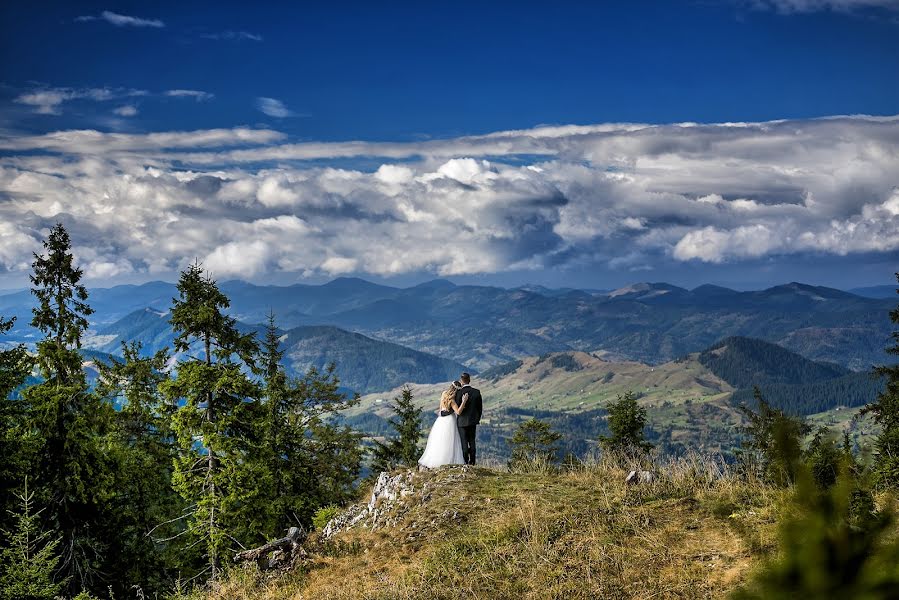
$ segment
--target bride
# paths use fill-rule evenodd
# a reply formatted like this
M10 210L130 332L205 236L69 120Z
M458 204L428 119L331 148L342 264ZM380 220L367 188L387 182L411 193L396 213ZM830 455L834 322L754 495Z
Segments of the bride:
M461 439L456 423L458 414L462 412L468 400L468 394L463 394L461 406L455 402L457 386L455 381L441 396L439 409L437 418L429 434L425 450L418 462L422 467L433 468L449 464L465 464L462 450Z

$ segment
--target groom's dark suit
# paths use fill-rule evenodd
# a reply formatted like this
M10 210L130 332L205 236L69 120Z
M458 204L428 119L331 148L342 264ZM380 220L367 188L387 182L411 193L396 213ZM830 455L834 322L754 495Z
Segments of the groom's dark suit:
M482 413L482 399L480 391L469 384L456 390L455 402L460 406L462 402L462 396L468 392L469 396L465 409L457 416L457 424L462 442L463 454L466 464L474 465L476 460L476 427L479 423Z

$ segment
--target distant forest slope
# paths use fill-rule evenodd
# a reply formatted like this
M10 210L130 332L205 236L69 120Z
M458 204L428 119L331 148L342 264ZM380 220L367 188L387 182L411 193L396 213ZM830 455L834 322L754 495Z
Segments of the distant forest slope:
M330 326L302 326L289 330L282 338L282 347L286 350L283 361L288 371L297 374L303 373L311 366L322 368L331 362L335 363L343 386L362 393L389 390L410 382L436 383L441 382L448 383L459 377L460 373L469 369L464 365L455 361L415 350L396 344L373 339Z
M769 384L758 386L766 401L790 414L805 416L823 412L839 407L858 407L872 402L885 387L885 379L873 377L870 373L858 372L831 379L805 384ZM754 402L752 389L744 388L733 393L732 400L735 404L744 404L752 406Z
M873 401L884 388L884 380L874 377L868 372L854 372L835 364L812 361L780 346L761 340L742 337L729 337L715 344L699 354L698 361L737 389L731 397L733 404L754 405L753 388L757 386L770 404L796 415L810 415L841 407L857 407Z
M808 384L839 377L852 373L849 369L834 364L813 361L775 344L758 339L734 336L723 339L700 353L697 360L735 388L750 388L755 385L788 384Z

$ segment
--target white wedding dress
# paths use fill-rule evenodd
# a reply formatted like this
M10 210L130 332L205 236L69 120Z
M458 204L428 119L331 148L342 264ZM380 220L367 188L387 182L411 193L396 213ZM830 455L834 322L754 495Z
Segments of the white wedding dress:
M450 410L448 415L442 416L438 413L436 420L430 431L425 449L418 463L428 468L434 468L444 465L465 464L462 448L461 439L457 426L457 415Z

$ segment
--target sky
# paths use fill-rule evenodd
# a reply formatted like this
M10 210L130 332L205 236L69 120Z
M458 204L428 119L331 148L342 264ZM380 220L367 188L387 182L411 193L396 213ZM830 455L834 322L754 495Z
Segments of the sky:
M52 224L62 222L71 232L76 258L91 286L176 278L179 270L199 258L216 278L271 283L320 282L346 275L405 286L440 276L461 283L608 289L639 281L664 281L689 287L709 282L747 290L792 281L846 288L891 283L899 265L899 0L752 0L633 2L389 2L3 3L0 7L0 290L25 286L33 257Z

